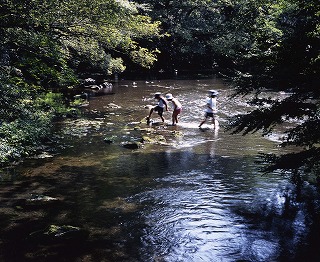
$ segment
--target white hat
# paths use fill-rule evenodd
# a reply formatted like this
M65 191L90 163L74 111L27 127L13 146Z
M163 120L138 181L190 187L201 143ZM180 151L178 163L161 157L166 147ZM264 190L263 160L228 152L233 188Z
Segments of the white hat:
M169 94L166 94L166 99L169 100L173 99L173 97L171 93L167 93Z
M157 97L161 96L161 92L156 92L154 96Z
M217 96L219 94L218 91L214 90L209 90L209 92L208 90L209 94L213 96Z

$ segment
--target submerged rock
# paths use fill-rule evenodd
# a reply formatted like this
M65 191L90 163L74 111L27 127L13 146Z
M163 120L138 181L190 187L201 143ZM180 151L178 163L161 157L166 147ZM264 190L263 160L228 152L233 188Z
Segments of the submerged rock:
M172 135L175 137L183 137L184 135L182 131L172 131L171 134Z
M162 135L156 134L158 135L149 136L151 135L145 135L142 137L142 141L143 143L160 144L166 143L166 138Z
M146 135L145 134L142 138L142 142L145 143L153 143L154 141L155 140L150 137Z
M55 156L51 153L47 152L43 152L39 154L32 157L32 158L36 159L40 159L51 158Z
M106 106L105 107L105 108L118 109L122 107L114 103L110 103Z
M77 227L69 225L58 226L56 225L50 225L46 231L45 230L44 234L55 237L70 237L75 236L75 232L77 236L77 234L82 230L78 227Z
M142 143L140 142L134 141L131 141L127 142L122 142L121 144L124 148L131 149L138 149L142 147Z
M26 200L29 202L45 202L56 201L59 199L52 197L48 196L39 194L31 194L31 197L28 199Z
M104 138L104 142L108 144L114 143L114 142L117 137L115 136L109 136L111 137L106 137Z
M20 210L27 209L35 209L48 208L60 203L60 199L52 197L46 195L38 194L31 194L30 198L20 200L16 203L15 207Z
M43 230L33 232L29 235L29 239L40 241L48 241L71 240L73 241L82 240L88 237L88 232L85 230L78 227L73 226L69 225L64 225L60 226L56 225L50 225L49 227Z

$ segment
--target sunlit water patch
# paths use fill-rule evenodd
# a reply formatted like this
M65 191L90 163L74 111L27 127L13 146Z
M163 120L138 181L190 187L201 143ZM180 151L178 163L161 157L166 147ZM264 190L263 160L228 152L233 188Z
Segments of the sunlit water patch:
M171 174L157 181L163 186L156 190L149 191L137 196L142 202L152 203L152 207L145 210L143 215L146 219L147 226L142 239L145 249L151 251L144 261L153 261L156 257L162 261L235 261L242 258L251 261L268 261L276 259L279 246L276 238L267 232L253 233L249 223L240 215L234 212L234 207L243 202L251 202L255 196L253 192L243 192L244 185L241 179L234 183L233 188L228 185L220 173L213 167L211 171L205 173L199 170L191 170L185 173ZM263 192L261 199L271 192ZM244 173L239 176L246 177Z

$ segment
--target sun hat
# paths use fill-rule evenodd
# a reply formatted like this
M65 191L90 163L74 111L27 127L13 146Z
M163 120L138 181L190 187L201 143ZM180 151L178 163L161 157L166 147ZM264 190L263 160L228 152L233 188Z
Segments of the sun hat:
M166 99L169 100L173 99L173 97L171 93L167 93L169 94L166 94Z
M214 90L210 90L208 91L211 96L217 96L219 94L218 91Z

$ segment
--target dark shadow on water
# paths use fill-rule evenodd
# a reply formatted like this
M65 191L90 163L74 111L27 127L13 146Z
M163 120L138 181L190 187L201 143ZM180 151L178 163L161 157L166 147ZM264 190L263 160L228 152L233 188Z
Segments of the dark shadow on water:
M226 158L217 156L211 157L205 154L192 154L188 152L175 152L149 153L137 152L135 153L125 153L117 158L103 161L90 165L65 164L57 168L52 174L45 168L40 172L31 170L15 181L2 184L0 193L1 205L1 236L0 241L1 261L153 261L172 261L164 258L169 254L164 245L176 245L181 240L163 239L161 235L154 235L157 229L172 230L173 235L184 229L172 228L157 224L157 220L165 220L166 212L172 208L172 212L191 212L189 200L194 198L196 208L198 199L200 191L204 191L211 199L203 215L212 212L212 217L217 215L210 205L224 205L221 215L227 212L232 221L237 221L247 229L241 231L255 245L261 243L254 240L263 236L270 243L277 242L279 249L275 256L278 261L299 261L303 254L311 262L320 256L313 243L318 237L305 246L304 241L315 236L305 234L311 227L302 232L295 233L294 219L299 211L293 209L292 217L284 217L274 202L259 198L254 191L267 186L259 174L252 172L256 168L251 157ZM49 225L70 225L82 228L88 232L88 236L69 239L32 239L29 234L46 229ZM57 202L51 203L30 204L26 202L32 192L58 198ZM228 260L236 258L251 261L253 254L243 251L225 258ZM179 261L179 256L175 257L171 254L173 261ZM202 214L200 209L194 209L195 213ZM237 246L230 249L239 250ZM185 220L178 220L179 224ZM156 239L145 238L151 236ZM307 254L312 251L312 256ZM293 239L300 236L298 240Z

